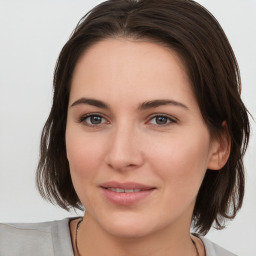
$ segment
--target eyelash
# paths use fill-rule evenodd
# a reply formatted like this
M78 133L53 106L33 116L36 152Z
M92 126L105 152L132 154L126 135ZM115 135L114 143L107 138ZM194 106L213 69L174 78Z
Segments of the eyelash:
M79 119L79 123L83 123L87 126L92 127L98 127L104 124L105 123L95 124L91 124L87 122L86 123L86 119L94 117L98 117L102 119L100 120L105 119L107 124L108 123L109 123L105 117L100 114L96 113L89 113L91 114L87 114L83 116Z
M110 123L105 117L100 114L96 113L91 113L83 116L79 119L79 123L84 123L86 126L91 127L99 127L105 124L109 124ZM161 126L161 127L170 125L174 123L177 123L177 119L168 115L162 114L155 114L149 117L149 121L146 122L150 124L150 125ZM92 118L95 117L102 119L101 120L101 123L104 119L106 122L102 123L95 124L89 123L85 119ZM157 119L155 118L165 118L167 122L168 123L160 124L155 123L153 124L151 123L153 119Z
M153 119L160 118L165 118L167 121L167 123L163 124L153 124L151 125L163 126L167 126L174 123L177 123L177 119L175 119L175 118L168 115L162 114L156 114L152 115L149 119L149 124Z

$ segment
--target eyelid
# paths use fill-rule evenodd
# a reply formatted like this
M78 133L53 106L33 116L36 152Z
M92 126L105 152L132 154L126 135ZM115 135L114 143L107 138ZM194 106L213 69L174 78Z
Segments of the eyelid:
M147 124L148 123L154 118L160 117L164 117L168 119L170 119L168 120L171 121L166 124L161 124L163 125L157 124L153 124L151 125L165 126L175 123L179 122L178 121L178 119L170 115L162 113L154 113L156 114L151 114L148 118Z
M106 124L110 124L110 122L106 116L100 113L96 112L91 112L93 113L89 113L81 115L78 119L78 123L84 123L85 126L92 127L99 127ZM167 126L178 122L178 118L174 117L171 115L163 113L155 113L148 116L147 119L146 123L157 126ZM97 116L102 118L105 119L105 122L98 124L90 124L87 122L85 122L86 119L93 116ZM163 117L168 119L169 121L165 124L153 124L149 122L153 121L151 120L158 117Z
M79 123L86 123L83 125L90 127L99 127L105 124L109 124L110 123L106 117L102 114L95 112L96 113L91 113L85 114L79 117L78 122ZM92 117L93 116L97 116L102 118L106 120L106 122L98 124L90 124L85 122L86 119L90 117Z

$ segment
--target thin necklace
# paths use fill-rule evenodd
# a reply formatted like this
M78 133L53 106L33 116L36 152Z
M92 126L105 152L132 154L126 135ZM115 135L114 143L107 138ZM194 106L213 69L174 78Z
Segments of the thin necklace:
M75 239L75 245L78 256L82 256L81 255L78 249L77 240L78 229L79 229L81 222L82 224L83 218L81 218L78 222L76 226ZM191 240L194 246L197 253L197 256L200 256L199 253L197 246L194 240L191 238Z
M197 254L197 256L200 256L199 253L197 246L194 240L191 238L193 244L196 250Z
M78 249L77 240L77 236L79 227L83 220L83 218L81 218L78 222L76 226L75 241L75 245L78 256L82 256L81 255Z

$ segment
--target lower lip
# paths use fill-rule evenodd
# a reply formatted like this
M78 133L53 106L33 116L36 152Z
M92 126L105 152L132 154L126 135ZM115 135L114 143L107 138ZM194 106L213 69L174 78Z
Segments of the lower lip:
M142 200L151 195L151 193L156 189L145 190L137 192L123 193L114 192L114 191L108 189L102 188L101 188L105 197L111 202L118 205L127 206L135 204Z

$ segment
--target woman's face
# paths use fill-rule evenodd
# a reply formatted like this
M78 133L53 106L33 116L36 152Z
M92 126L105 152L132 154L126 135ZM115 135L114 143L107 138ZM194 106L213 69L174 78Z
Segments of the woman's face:
M196 197L207 168L210 169L215 149L215 144L211 139L206 125L203 120L184 67L178 56L171 50L159 45L149 42L141 42L123 39L109 39L95 44L83 54L75 69L71 88L66 131L66 142L67 152L73 184L80 199L87 211L87 219L101 230L110 234L125 237L140 237L161 230L176 227L189 228Z

